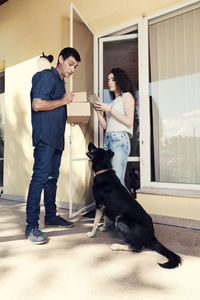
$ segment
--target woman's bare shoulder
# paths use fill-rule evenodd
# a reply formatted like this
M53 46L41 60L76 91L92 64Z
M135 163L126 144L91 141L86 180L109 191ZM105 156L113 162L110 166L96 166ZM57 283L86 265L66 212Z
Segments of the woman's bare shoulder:
M134 101L134 97L133 96L130 92L126 92L122 95L124 95L124 101L125 99Z

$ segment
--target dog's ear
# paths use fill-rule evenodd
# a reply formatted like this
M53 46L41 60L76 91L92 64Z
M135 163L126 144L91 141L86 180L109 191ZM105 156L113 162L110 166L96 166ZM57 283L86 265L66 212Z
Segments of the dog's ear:
M96 150L96 148L94 144L90 142L88 146L88 150L91 152L95 150Z
M109 149L107 152L108 152L110 160L114 155L114 152L113 151Z

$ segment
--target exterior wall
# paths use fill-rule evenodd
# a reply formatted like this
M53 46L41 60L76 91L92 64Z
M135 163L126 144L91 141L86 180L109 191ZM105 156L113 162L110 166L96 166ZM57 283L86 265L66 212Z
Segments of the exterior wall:
M5 78L6 82L5 91L5 146L4 150L5 154L4 167L4 194L11 198L26 199L29 184L32 172L33 159L32 154L33 150L32 146L31 131L30 97L31 79L36 70L36 61L43 51L54 56L54 61L51 65L56 66L57 61L57 57L61 49L69 45L70 33L69 16L70 6L69 1L61 0L58 6L56 1L51 0L37 1L33 0L29 1L23 0L18 1L11 0L0 7L0 39L1 43L0 56L0 61L5 61L6 67L6 71ZM68 138L69 132L69 124L66 129L65 140L65 147L68 151L64 151L58 187L57 200L63 202L68 202L69 197L69 142ZM83 140L83 133L76 129L75 133L77 140ZM84 188L85 180L85 175L83 172L82 178L79 174L79 181ZM67 88L69 91L69 80L67 80ZM78 202L77 198L74 202Z
M144 1L136 0L122 0L110 1L104 0L100 1L96 0L75 0L72 1L87 21L88 23L97 35L101 34L101 33L128 22L160 9L162 9L174 4L180 2L179 0L165 0L161 1L157 0L142 0Z
M187 219L198 220L199 222L200 218L199 214L200 208L200 197L182 196L171 195L161 194L155 194L151 193L147 194L141 192L137 192L137 199L142 206L151 214L166 216L183 218Z
M69 34L70 0L61 0L57 1L53 0L10 0L0 7L0 61L5 61L6 65L5 118L5 147L4 192L5 194L18 196L25 199L32 171L32 153L31 138L30 107L29 96L31 84L31 77L36 71L36 61L43 51L54 56L53 66L56 65L58 53L63 48L69 45L70 32ZM73 0L74 4L97 35L152 12L159 10L180 2L179 0L149 0L142 1L118 0L114 1L101 0ZM153 213L191 218L196 218L197 213L196 199L184 198L181 206L184 207L181 214L179 208L180 199L176 199L172 201L161 196L159 196L156 202L152 196L148 196L141 194L144 204L149 211ZM69 143L68 139L69 127L67 127L66 134L66 150L63 156L61 171L58 187L58 201L68 202L69 190L68 186L69 172ZM77 127L74 130L75 144L79 145L79 141L85 139L85 132ZM81 167L78 163L73 174L74 180L79 176ZM80 187L76 186L74 192L75 202L78 202ZM86 142L81 149L81 156L84 155L85 147ZM67 82L67 89L69 89L69 79ZM81 178L83 183L88 179ZM173 207L170 203L173 205L176 201L177 205ZM167 202L169 206L162 205ZM190 205L190 211L187 209Z
M55 58L55 65L58 52L67 44L69 44L69 13L70 5L68 0L59 0L59 7L56 1L52 0L32 0L28 1L24 0L10 0L1 6L0 7L0 39L1 43L0 56L0 60L5 58L6 64L6 68L28 60L41 54L41 50L47 53L51 53Z
M6 59L6 67L20 63L41 54L41 49L47 53L51 53L56 58L60 50L67 44L69 44L69 30L70 4L70 0L59 0L59 2L52 0L28 0L10 0L0 7L0 39L1 43L0 56L0 60ZM157 0L145 1L116 0L114 4L105 0L100 1L96 0L75 0L72 1L90 26L97 35L105 31L140 17L146 14L169 6L170 5L180 2L179 0L165 0L161 1Z

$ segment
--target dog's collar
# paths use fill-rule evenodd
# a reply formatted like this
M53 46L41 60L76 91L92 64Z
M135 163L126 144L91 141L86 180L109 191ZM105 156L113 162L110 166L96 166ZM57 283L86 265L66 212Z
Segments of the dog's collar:
M108 171L112 169L103 169L105 170L100 170L95 173L95 175L98 175Z

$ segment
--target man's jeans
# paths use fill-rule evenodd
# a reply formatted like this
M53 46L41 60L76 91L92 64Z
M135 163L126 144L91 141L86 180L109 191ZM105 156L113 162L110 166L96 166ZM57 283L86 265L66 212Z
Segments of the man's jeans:
M124 131L117 131L115 132L107 132L105 133L104 142L104 149L106 150L110 149L115 153L111 161L113 169L123 185L125 186L124 180L127 163L127 160L130 153L130 139L128 133Z
M42 190L44 189L45 220L56 214L56 206L55 201L57 186L57 180L59 175L59 171L62 153L62 151L57 150L42 142L39 142L36 146L34 150L34 162L32 179L29 188L26 210L27 218L26 220L28 224L27 228L32 228L38 225L40 210L40 202Z

